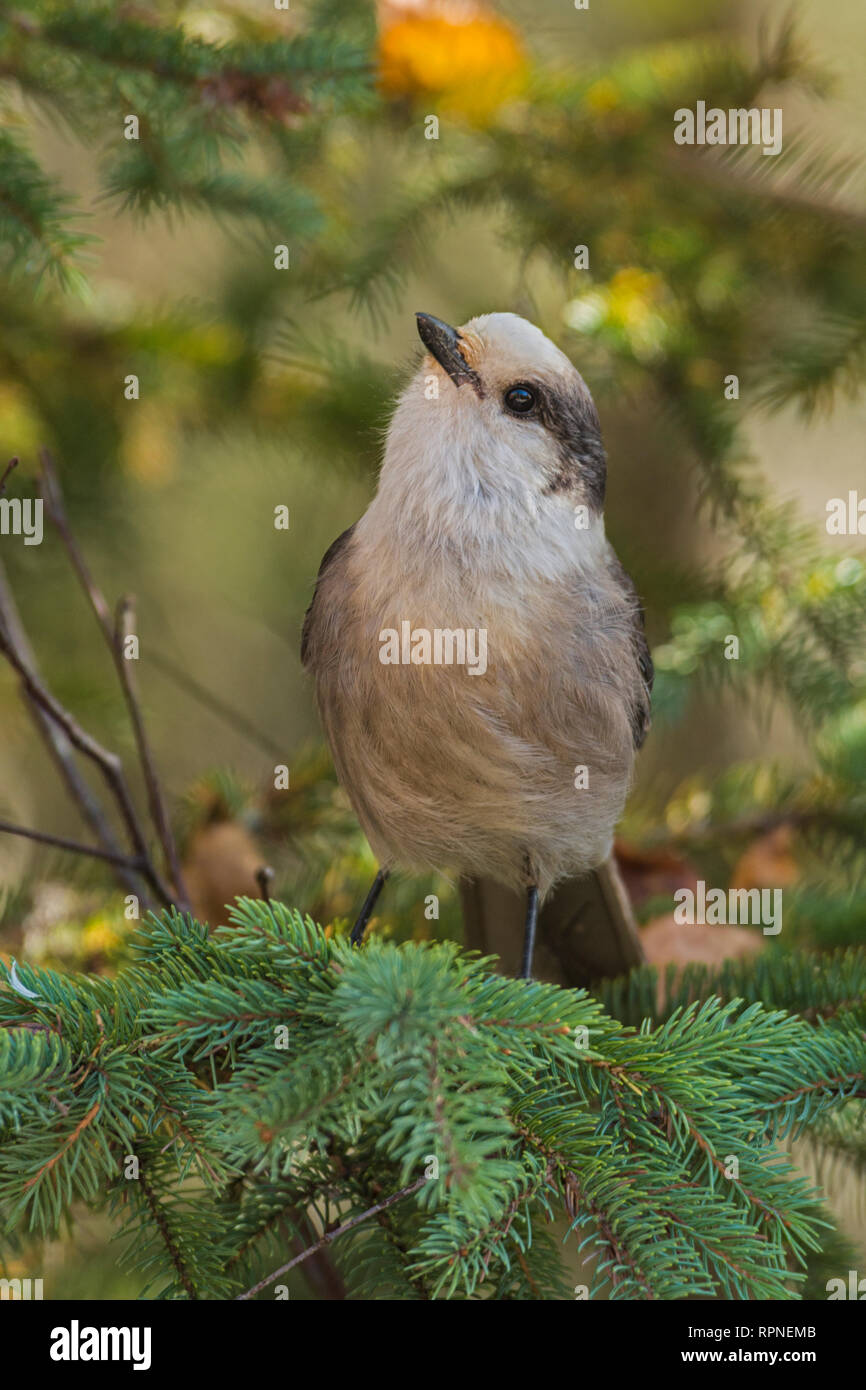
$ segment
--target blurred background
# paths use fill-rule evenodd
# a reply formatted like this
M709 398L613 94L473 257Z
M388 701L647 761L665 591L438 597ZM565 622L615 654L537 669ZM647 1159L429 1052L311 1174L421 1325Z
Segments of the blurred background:
M140 698L195 911L215 925L235 894L259 894L258 869L272 867L271 893L343 931L376 868L331 770L297 649L321 554L368 504L393 398L417 359L416 309L459 324L476 313L510 309L532 319L574 359L596 398L609 456L608 532L642 596L658 672L653 725L620 835L619 855L652 959L662 963L771 950L851 947L866 939L866 575L862 536L827 534L827 501L862 489L866 179L862 165L866 13L856 0L799 4L613 0L580 11L553 0L477 5L295 1L288 12L259 4L23 5L0 17L0 230L4 306L0 353L0 461L20 457L6 495L35 497L42 446L54 456L70 526L107 601L135 595ZM41 547L0 536L0 593L54 697L123 761L144 807L133 737L110 656L58 536L48 523ZM12 835L0 835L0 957L107 971L122 964L135 923L124 916L124 892L105 865ZM0 662L0 819L90 840L9 668ZM775 939L744 929L678 930L671 916L673 890L702 877L711 885L784 888L784 929ZM784 153L675 146L672 113L697 104L782 108ZM460 935L455 884L441 875L397 880L375 925L398 938ZM125 1296L95 1216L73 1250L54 1251L56 1296ZM863 1242L862 1188L854 1163L825 1149L802 1157L826 1181L847 1237ZM139 113L139 140L123 139L126 114ZM739 660L723 655L729 634L740 638ZM429 893L441 901L438 921L424 916ZM274 788L276 766L289 769L289 789ZM279 48L306 35L304 56Z

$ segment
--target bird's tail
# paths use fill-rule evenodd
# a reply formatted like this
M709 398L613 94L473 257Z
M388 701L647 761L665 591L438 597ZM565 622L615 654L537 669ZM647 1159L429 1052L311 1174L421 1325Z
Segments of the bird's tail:
M540 912L533 972L534 978L570 987L588 986L600 979L618 976L646 961L630 902L614 856L583 878L564 880L546 900ZM460 886L464 923L464 947L500 957L498 970L513 977L520 973L526 907L525 896L487 879L465 879Z

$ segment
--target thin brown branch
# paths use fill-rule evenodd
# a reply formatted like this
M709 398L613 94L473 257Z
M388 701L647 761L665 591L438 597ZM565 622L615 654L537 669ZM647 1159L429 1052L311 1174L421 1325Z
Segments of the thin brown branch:
M0 497L6 492L6 483L10 475L19 464L19 460L17 456L10 459L0 478Z
M306 1277L312 1289L321 1298L330 1301L344 1301L347 1297L347 1290L345 1282L340 1272L331 1262L327 1250L320 1249L305 1257L307 1262ZM300 1238L291 1239L292 1248L303 1252L303 1242L314 1238L315 1232L306 1212L294 1208L287 1215L289 1220L300 1231Z
M0 627L0 650L21 678L25 690L35 703L61 727L75 748L96 764L115 798L128 832L135 855L141 862L143 874L161 902L168 906L173 905L174 897L170 888L165 884L149 856L142 828L124 777L119 757L104 748L78 724L71 714L52 696L35 673L26 664L10 641L4 629Z
M347 1178L362 1202L371 1202L377 1196L376 1185L369 1172L369 1167L365 1160L350 1158L346 1155L332 1152L335 1142L333 1135L327 1135L327 1148L340 1175ZM383 1231L388 1242L396 1252L403 1265L403 1271L409 1283L421 1299L429 1301L432 1297L424 1277L416 1271L411 1271L410 1246L396 1228L390 1211L377 1212L376 1219Z
M158 1229L183 1287L192 1300L198 1300L198 1295L171 1229L167 1216L159 1201L158 1197L145 1176L143 1162L139 1170L139 1183L154 1222Z
M845 1087L853 1081L859 1081L864 1079L864 1073L861 1069L850 1073L846 1073L833 1077L821 1077L790 1092L778 1096L771 1102L759 1108L759 1113L765 1113L783 1104L787 1104L804 1096L826 1090L834 1090L839 1086ZM866 1084L854 1092L850 1093L847 1099L863 1099L866 1095Z
M242 1243L227 1260L225 1267L227 1273L250 1255L252 1247L268 1235L276 1232L287 1241L291 1250L300 1254L314 1238L316 1233L304 1208L323 1196L338 1195L336 1191L315 1178L308 1185L305 1192L296 1192L293 1201L276 1210L252 1232L247 1233ZM305 1275L313 1291L326 1301L339 1301L346 1299L347 1291L341 1274L331 1263L327 1250L321 1250L307 1258ZM229 1190L241 1191L245 1180L252 1172L254 1164L247 1163L239 1180L235 1178Z
M144 860L94 846L89 846L78 841L14 824L0 819L0 833L10 834L65 850L83 856L95 858L107 863L133 871L140 871L144 869Z
M51 452L43 448L40 452L42 497L49 516L59 534L111 652L127 706L146 787L150 812L175 890L174 897L181 910L188 910L188 901L176 846L143 719L131 661L124 655L125 639L131 635L134 622L134 605L129 597L120 601L115 625L105 597L93 579L71 530L65 510L56 467Z
M37 1183L44 1175L52 1170L72 1145L76 1143L82 1133L93 1121L99 1113L101 1106L101 1100L96 1100L74 1130L63 1143L59 1151L55 1154L40 1167L36 1174L25 1183L22 1190L26 1192Z
M22 694L35 726L45 745L71 798L115 868L118 881L127 892L138 895L146 909L154 904L139 871L131 871L129 856L125 856L101 805L77 765L73 748L67 735L23 689ZM0 561L0 625L20 658L34 674L38 671L34 654L20 619L15 602Z
M324 1233L318 1241L244 1293L236 1296L236 1302L250 1299L284 1274L344 1234L419 1190L428 1179L421 1177L411 1184L333 1230Z
M126 699L146 786L151 816L160 840L171 877L177 891L178 903L182 911L189 908L180 861L152 752L146 732L135 680L133 662L123 654L127 638L134 634L135 618L134 601L130 595L119 601L113 647L119 675Z

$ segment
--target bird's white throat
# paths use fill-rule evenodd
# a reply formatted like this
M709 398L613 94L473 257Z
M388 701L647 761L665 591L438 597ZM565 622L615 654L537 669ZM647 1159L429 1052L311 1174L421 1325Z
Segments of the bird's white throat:
M546 442L529 433L516 439L512 430L493 431L471 401L453 391L453 401L426 402L416 378L401 398L389 431L376 497L357 526L355 541L380 567L388 556L405 574L452 565L469 567L474 575L482 573L523 578L555 579L599 564L606 547L603 517L571 495L545 490L542 450Z

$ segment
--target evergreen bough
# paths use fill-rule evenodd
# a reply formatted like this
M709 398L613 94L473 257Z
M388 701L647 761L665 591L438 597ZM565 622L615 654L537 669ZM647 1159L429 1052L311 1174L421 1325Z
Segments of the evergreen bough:
M148 919L137 942L138 962L113 979L20 968L0 990L0 1195L7 1231L52 1237L78 1203L109 1209L126 1239L124 1258L145 1275L147 1296L225 1300L272 1284L289 1248L325 1246L355 1298L573 1298L561 1243L567 1232L596 1257L589 1293L627 1299L796 1298L808 1254L818 1249L825 1224L819 1195L796 1170L777 1142L812 1126L850 1147L866 1089L866 1046L863 1029L866 952L848 952L837 966L816 970L806 958L764 959L758 987L764 998L793 998L804 1016L686 984L671 1013L634 1029L616 1021L587 992L507 979L450 943L369 944L360 951L279 903L241 899L229 925L213 932L175 911ZM652 971L612 990L618 1001L645 997ZM737 987L733 966L713 983Z

